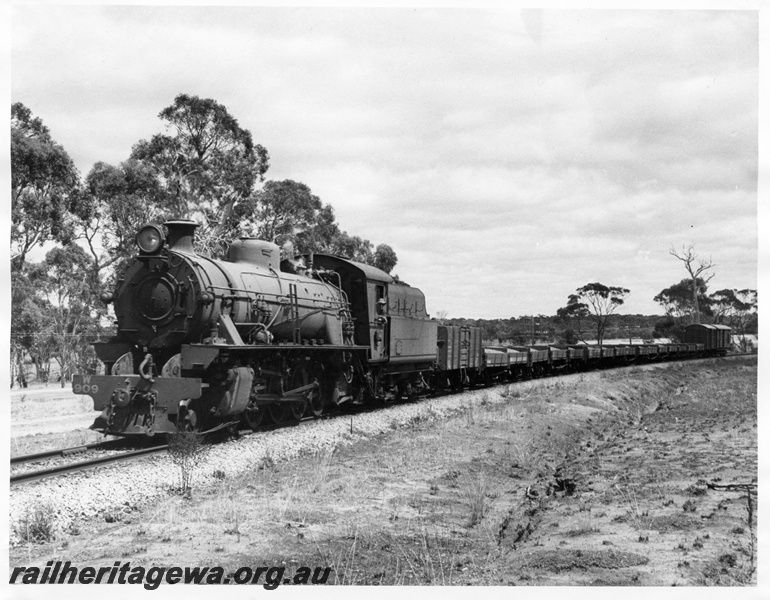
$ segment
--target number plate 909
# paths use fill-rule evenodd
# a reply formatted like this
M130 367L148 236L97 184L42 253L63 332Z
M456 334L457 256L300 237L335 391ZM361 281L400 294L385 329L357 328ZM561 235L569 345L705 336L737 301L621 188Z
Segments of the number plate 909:
M99 389L98 384L82 383L73 383L73 392L76 394L94 394L98 393Z

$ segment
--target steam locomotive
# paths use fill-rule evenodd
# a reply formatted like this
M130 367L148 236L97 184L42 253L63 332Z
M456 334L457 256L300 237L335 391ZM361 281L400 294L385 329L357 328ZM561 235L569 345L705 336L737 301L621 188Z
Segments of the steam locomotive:
M113 291L102 294L102 301L113 306L117 321L117 335L93 346L98 357L105 365L108 375L76 375L73 379L73 393L90 395L99 414L91 428L112 435L143 436L181 431L205 431L241 423L255 430L268 420L278 423L308 415L320 416L326 409L386 401L425 392L541 375L560 370L573 370L634 361L724 353L729 344L729 329L688 328L689 343L669 345L482 347L480 328L441 325L427 315L424 293L374 267L332 255L311 253L282 261L277 244L245 237L231 243L226 260L213 260L194 251L195 222L170 220L162 227L152 224L141 227L136 236L138 253L124 268Z

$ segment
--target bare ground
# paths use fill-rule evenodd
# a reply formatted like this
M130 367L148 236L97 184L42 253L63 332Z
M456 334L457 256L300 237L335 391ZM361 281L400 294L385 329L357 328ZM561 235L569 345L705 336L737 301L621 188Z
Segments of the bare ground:
M277 465L269 459L245 477L222 479L214 489L195 489L190 500L172 494L160 504L107 516L104 522L84 522L70 534L43 544L10 549L10 565L44 564L48 560L68 560L77 565L111 565L115 559L141 566L222 565L228 573L242 566L287 565L333 566L331 581L344 584L599 585L649 586L756 585L757 379L756 359L735 359L602 372L543 381L541 386L523 393L514 386L480 392L482 402L447 420L432 420L430 406L410 426L349 446ZM483 402L502 392L505 403Z
M30 454L47 450L90 443L104 439L103 435L89 429L97 414L93 411L93 401L89 396L74 395L69 388L35 386L11 392L11 456Z

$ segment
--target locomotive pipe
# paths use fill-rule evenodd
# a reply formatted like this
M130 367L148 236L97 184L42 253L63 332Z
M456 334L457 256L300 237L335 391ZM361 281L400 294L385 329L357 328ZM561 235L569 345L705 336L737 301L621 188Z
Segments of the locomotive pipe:
M188 220L173 220L164 223L168 230L168 245L169 249L179 252L187 253L191 254L195 253L194 248L194 232L198 225L196 222Z

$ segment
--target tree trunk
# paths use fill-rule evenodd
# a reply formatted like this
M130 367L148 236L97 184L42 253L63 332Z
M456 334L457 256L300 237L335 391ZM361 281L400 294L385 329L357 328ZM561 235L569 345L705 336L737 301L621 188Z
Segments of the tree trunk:
M698 297L697 278L693 278L693 300L694 312L692 321L695 325L700 323L700 315Z
M71 360L69 354L62 348L62 355L60 376L61 388L64 388L70 369L70 364Z
M18 355L18 367L19 371L18 376L18 381L20 388L27 388L28 384L26 378L24 369L23 352Z

